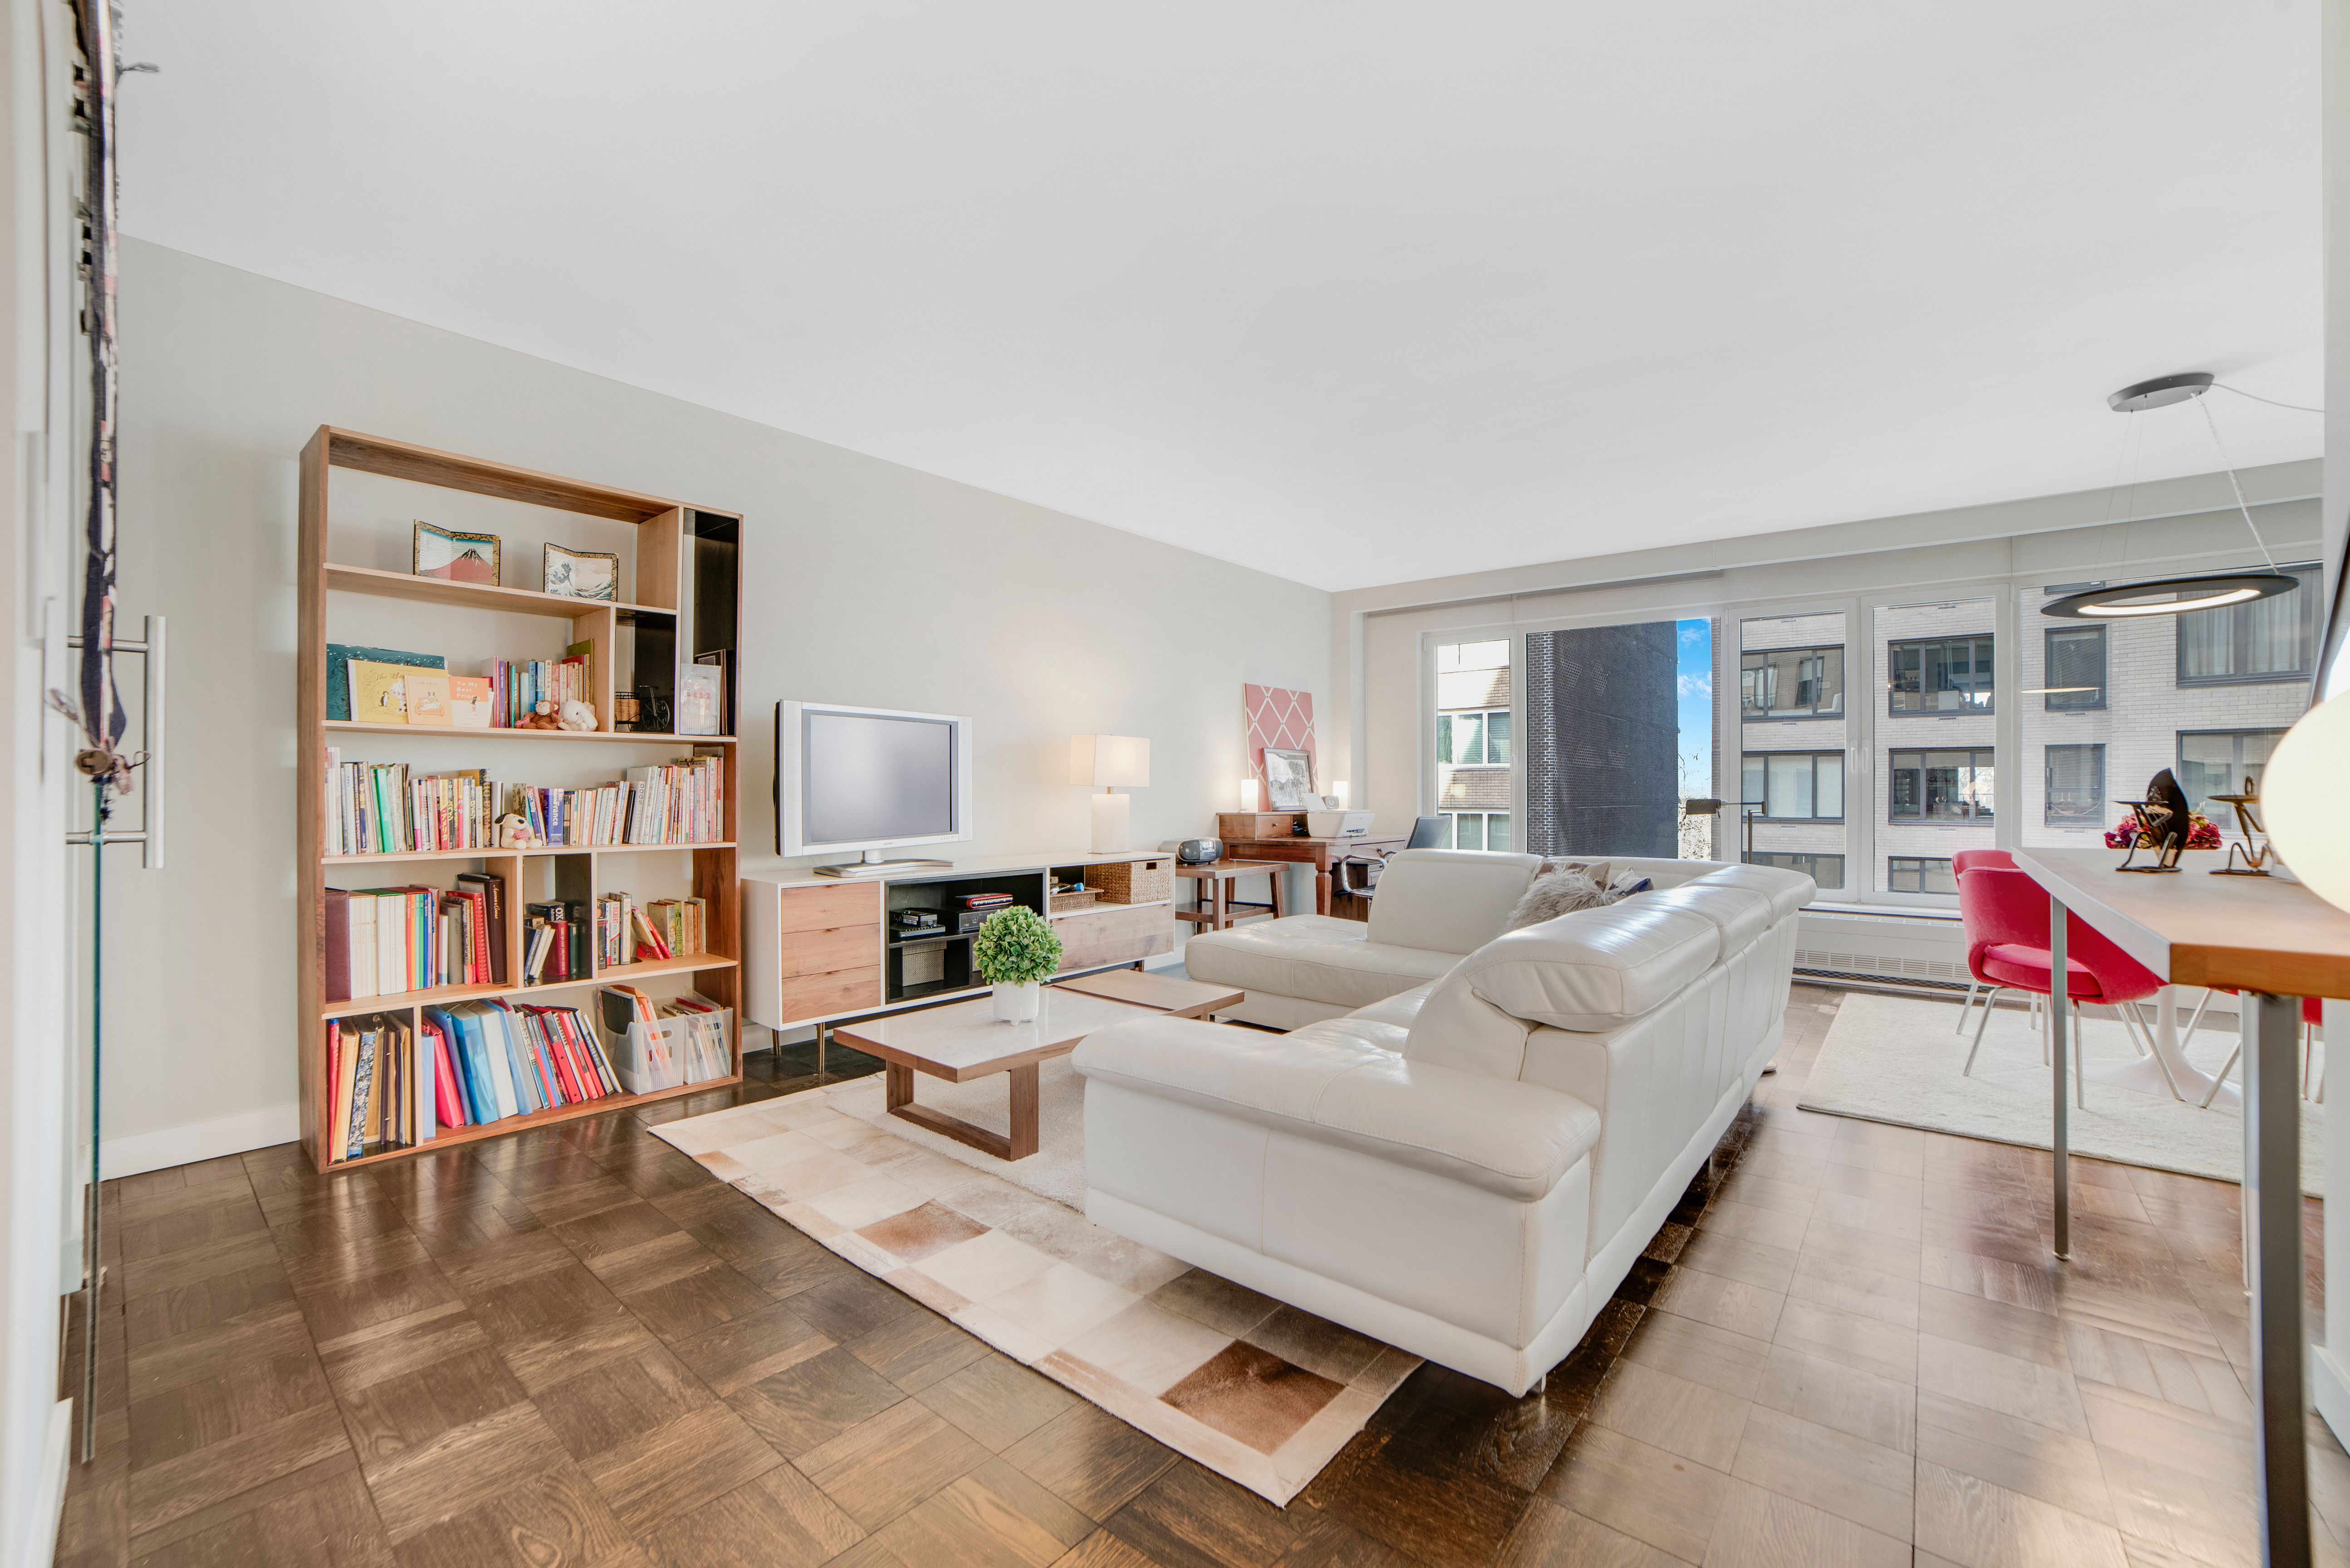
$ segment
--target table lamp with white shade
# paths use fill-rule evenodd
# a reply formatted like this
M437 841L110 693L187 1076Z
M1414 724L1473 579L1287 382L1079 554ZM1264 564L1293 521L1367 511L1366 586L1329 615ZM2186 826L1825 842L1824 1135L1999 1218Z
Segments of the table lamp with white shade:
M1071 746L1071 782L1089 786L1100 786L1102 793L1093 794L1090 848L1093 853L1116 853L1128 848L1128 812L1130 796L1117 794L1117 786L1143 787L1149 784L1149 742L1144 738L1100 734L1074 735Z
M2333 698L2306 712L2277 744L2260 784L2260 805L2270 839L2293 877L2332 905L2350 911L2350 835L2344 823L2344 781L2350 776L2350 693Z

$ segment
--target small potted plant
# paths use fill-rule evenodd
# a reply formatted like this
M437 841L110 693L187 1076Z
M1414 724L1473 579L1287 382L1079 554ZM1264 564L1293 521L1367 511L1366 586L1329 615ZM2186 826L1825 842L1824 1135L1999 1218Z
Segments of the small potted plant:
M1039 1011L1041 982L1056 972L1064 947L1045 919L1025 906L1014 906L995 912L983 922L973 941L972 961L982 978L993 986L995 1017L1005 1023L1025 1023L1035 1020Z

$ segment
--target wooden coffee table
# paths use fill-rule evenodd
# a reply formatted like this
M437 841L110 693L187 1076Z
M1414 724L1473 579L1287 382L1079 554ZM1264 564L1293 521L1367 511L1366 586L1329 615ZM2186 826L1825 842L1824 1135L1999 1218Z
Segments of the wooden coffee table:
M881 1016L836 1027L835 1034L886 1062L886 1106L890 1114L1003 1159L1018 1160L1038 1150L1038 1067L1042 1062L1068 1054L1091 1033L1154 1013L1194 1018L1241 1003L1245 992L1183 979L1119 971L1046 985L1036 1020L1014 1025L995 1019L992 996L917 1012ZM1010 1076L1009 1137L913 1102L914 1075L917 1071L957 1084L1002 1073Z

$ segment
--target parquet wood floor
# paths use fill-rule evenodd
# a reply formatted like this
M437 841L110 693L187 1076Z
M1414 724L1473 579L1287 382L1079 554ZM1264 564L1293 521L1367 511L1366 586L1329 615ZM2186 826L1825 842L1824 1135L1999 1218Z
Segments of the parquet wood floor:
M100 1459L73 1474L60 1563L706 1568L831 1562L845 1568L1584 1564L2230 1565L2252 1561L2247 1329L2233 1187L2077 1160L2076 1262L2060 1269L2046 1253L2047 1157L2031 1151L1810 1115L1793 1108L1838 995L1799 986L1779 1066L1547 1392L1521 1401L1432 1365L1415 1374L1322 1476L1284 1511L1160 1447L853 1269L647 1134L647 1124L814 1085L804 1051L759 1055L740 1089L319 1179L286 1147L110 1182ZM2324 1561L2350 1561L2350 1459L2313 1417L2314 1491ZM2320 1210L2308 1205L2314 1303Z

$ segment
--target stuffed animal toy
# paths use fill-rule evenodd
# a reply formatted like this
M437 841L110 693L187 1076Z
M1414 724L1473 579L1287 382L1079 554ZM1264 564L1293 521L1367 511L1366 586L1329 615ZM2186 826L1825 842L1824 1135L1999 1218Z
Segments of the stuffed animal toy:
M538 701L534 712L522 719L515 728L532 730L557 730L564 727L556 714L555 702L550 700Z
M577 732L593 732L598 728L598 722L593 708L588 703L576 700L568 700L562 702L558 716L560 726L563 730Z
M498 846L504 848L525 849L538 846L525 817L517 814L507 814L497 820L496 836Z

